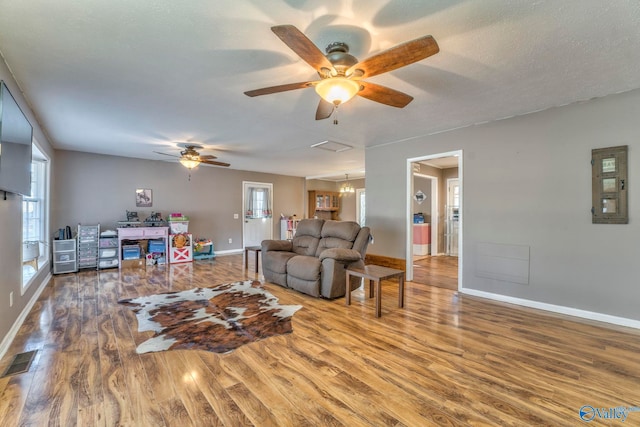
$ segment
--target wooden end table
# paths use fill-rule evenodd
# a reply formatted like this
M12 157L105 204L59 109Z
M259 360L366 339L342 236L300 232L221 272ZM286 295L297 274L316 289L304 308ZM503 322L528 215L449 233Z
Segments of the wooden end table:
M259 268L258 265L259 259L259 255L261 251L261 246L249 246L245 247L245 269L248 269L248 252L250 251L254 251L255 253L255 273L258 273Z
M350 276L360 277L369 280L369 297L373 297L374 291L373 287L375 282L376 312L376 317L381 317L381 281L387 279L397 277L399 282L399 294L398 305L400 308L404 307L404 287L405 271L374 265L367 265L363 268L348 267L346 270L346 305L350 305L351 296L350 285Z

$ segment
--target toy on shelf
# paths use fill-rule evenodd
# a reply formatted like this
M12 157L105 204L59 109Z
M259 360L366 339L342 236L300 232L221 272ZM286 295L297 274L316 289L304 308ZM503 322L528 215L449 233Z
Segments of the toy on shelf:
M152 212L150 216L145 219L144 222L145 226L167 226L167 222L163 220L161 213L156 212Z
M119 227L134 227L139 226L141 222L140 222L137 211L128 211L127 209L126 214L127 220L125 221L119 221L117 222Z
M216 258L213 250L213 244L210 239L198 238L194 243L193 251L194 250L193 258L197 260L209 259Z

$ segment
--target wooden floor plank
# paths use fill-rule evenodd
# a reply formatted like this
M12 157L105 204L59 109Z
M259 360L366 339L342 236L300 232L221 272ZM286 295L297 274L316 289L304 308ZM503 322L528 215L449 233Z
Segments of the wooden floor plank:
M107 314L98 315L98 347L102 387L103 405L103 409L105 416L105 423L108 425L130 425L134 423L130 403L129 391L126 385L122 363L117 346L113 323L111 316Z
M147 380L145 373L144 367L140 360L140 356L136 352L136 346L129 325L131 318L128 317L129 311L124 312L125 308L120 307L114 309L112 318L116 340L116 344L122 363L124 378L125 383L129 393L129 402L132 412L133 418L138 424L159 426L166 425L154 395L154 391L150 386Z
M417 284L423 284L453 290L458 290L458 257L452 256L434 256L414 257L413 266L413 282Z
M303 305L292 319L293 333L248 344L226 355L188 349L138 355L135 348L153 333L137 331L137 321L132 311L116 303L121 299L262 277L244 269L240 254L178 266L158 266L140 270L104 270L54 276L23 323L0 366L5 369L14 354L33 349L39 351L29 372L0 380L0 426L36 425L180 425L270 425L419 426L442 425L463 426L580 425L579 410L585 404L603 409L640 403L640 331L466 296L440 286L455 282L455 260L434 256L428 274L433 286L407 282L405 308L397 308L397 281L382 282L382 318L375 318L375 302L364 288L353 291L351 306L345 306L343 298L331 301L314 298L268 283L263 286L283 303ZM631 412L624 425L640 424L640 413ZM596 419L589 425L614 425L607 421Z

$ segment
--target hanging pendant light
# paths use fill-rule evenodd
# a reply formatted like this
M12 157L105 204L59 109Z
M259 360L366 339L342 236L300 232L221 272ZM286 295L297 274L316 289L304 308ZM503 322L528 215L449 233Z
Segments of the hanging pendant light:
M355 191L354 187L351 184L348 179L348 174L345 174L346 178L346 180L342 187L340 189L340 193L354 193Z

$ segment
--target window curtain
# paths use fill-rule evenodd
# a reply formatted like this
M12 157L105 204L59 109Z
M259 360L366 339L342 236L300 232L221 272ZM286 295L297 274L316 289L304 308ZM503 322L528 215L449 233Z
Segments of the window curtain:
M268 218L272 216L272 213L270 203L269 188L254 188L252 187L248 189L247 198L245 205L247 210L245 214L245 218Z

